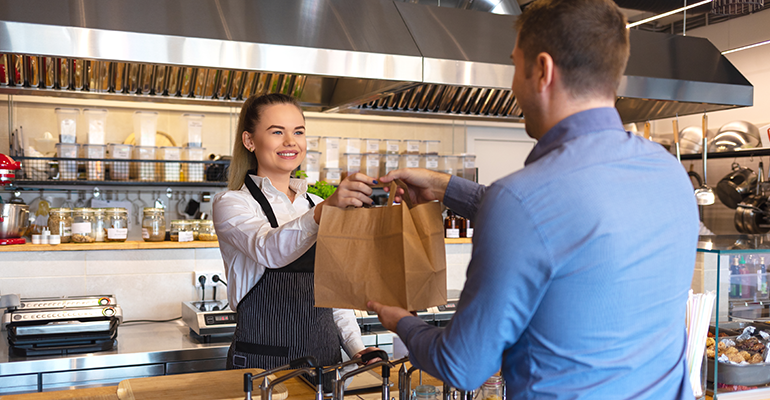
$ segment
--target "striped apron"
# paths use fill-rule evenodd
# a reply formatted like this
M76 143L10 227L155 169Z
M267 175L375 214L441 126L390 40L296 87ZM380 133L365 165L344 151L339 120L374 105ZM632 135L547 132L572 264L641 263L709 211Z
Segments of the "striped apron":
M283 365L296 358L312 355L323 365L332 365L341 362L341 336L333 318L333 309L314 307L314 272L315 244L309 250L291 264L279 269L267 269L261 278L239 303L237 307L237 323L233 342L228 350L227 369L253 368L269 369ZM272 227L277 229L278 223L272 208L262 192L248 175L244 182L251 194L260 205ZM324 387L331 388L331 373L324 380ZM315 206L311 198L307 196L311 206Z

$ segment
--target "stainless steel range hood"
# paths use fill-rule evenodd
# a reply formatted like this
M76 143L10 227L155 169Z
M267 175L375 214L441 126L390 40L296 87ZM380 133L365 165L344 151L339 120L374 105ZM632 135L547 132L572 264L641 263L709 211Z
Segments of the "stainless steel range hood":
M162 102L236 104L252 93L281 92L297 95L307 108L319 111L514 121L523 118L510 89L513 72L508 56L515 40L514 16L382 0L292 0L270 1L226 0L136 0L129 2L94 0L0 0L0 52L5 74L0 70L0 93L127 99ZM632 31L632 56L620 89L617 105L625 122L631 122L752 105L753 87L706 39Z

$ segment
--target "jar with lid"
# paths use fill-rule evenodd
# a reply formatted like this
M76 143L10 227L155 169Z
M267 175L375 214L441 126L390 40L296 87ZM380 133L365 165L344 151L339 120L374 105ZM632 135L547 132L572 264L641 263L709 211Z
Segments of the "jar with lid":
M171 242L186 242L193 241L193 225L192 221L186 220L171 220L170 237Z
M458 217L461 219L460 224L460 238L472 238L474 231L474 224L470 219L462 217Z
M96 237L95 226L96 222L94 212L94 210L90 208L74 208L72 227L72 242L77 243L92 243L96 241Z
M192 225L193 239L194 240L199 240L199 232L200 224L201 220L195 219L196 220L191 220Z
M105 231L106 227L105 216L105 210L102 208L93 208L94 214L94 226L95 242L105 242Z
M52 235L60 235L61 243L68 243L71 241L72 233L72 227L73 217L71 208L53 208L49 210L48 227Z
M419 385L413 390L412 400L439 400L439 394L435 386L427 385Z
M166 226L164 212L164 208L157 208L147 207L143 209L142 232L142 236L144 241L154 242L163 241L165 240L165 228Z
M504 400L504 383L502 377L497 375L493 375L492 377L488 378L486 382L482 385L481 390L481 400Z
M105 226L104 230L105 240L108 242L125 242L127 238L128 229L127 210L124 208L106 208L105 211Z
M213 223L213 221L209 220L200 220L199 227L199 234L198 238L202 241L217 241L218 239Z
M445 238L460 238L460 218L452 210L447 210L447 215L444 221Z

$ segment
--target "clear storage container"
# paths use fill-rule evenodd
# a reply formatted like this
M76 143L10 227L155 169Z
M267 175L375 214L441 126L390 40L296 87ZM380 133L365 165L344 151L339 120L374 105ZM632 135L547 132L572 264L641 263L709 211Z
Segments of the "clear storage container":
M420 154L404 154L400 156L399 168L420 168Z
M72 243L92 243L96 241L96 234L95 230L96 226L96 220L94 214L94 210L90 208L74 208L72 227Z
M343 180L346 177L362 170L361 166L362 156L360 153L344 153L342 161L343 166L342 177Z
M341 177L342 171L340 168L322 168L322 180L329 184L334 185L339 185L341 181Z
M458 163L459 157L455 155L443 155L439 157L439 163L438 170L453 175L457 175L458 171Z
M105 143L106 124L108 112L106 109L85 109L84 114L87 120L87 143L93 145L104 145Z
M439 166L439 156L432 154L421 155L421 167L427 169L437 171Z
M343 153L361 153L361 138L342 138L342 149Z
M306 149L308 152L311 151L320 151L321 147L320 146L320 137L316 136L306 136Z
M157 147L153 146L133 146L134 155L133 158L137 160L144 160L141 162L132 162L131 175L132 177L141 181L156 181L156 157Z
M183 114L181 117L182 121L183 133L187 140L186 147L202 147L202 127L205 116L202 114Z
M133 116L133 124L135 140L135 144L139 146L156 146L156 137L158 112L144 111L136 111Z
M105 241L110 242L126 242L128 231L128 220L127 218L128 214L126 208L105 208Z
M198 237L200 241L216 241L218 240L214 226L213 221L209 220L200 220L199 235Z
M86 172L87 180L96 181L103 181L105 178L105 162L101 160L105 158L106 149L107 145L91 144L81 145L82 153L82 157L90 159L90 160L86 162Z
M110 179L118 181L129 181L129 162L110 161ZM131 159L133 147L132 145L122 144L107 144L108 154L110 159Z
M95 242L104 242L106 237L105 233L106 227L105 210L102 208L93 208L94 216L94 220L93 229L95 237Z
M327 168L339 168L340 152L340 137L323 137L321 140L322 163L322 167Z
M68 243L71 241L72 233L72 227L73 217L71 208L51 208L49 211L48 227L52 235L60 235L61 243Z
M426 140L422 142L423 148L423 154L435 155L439 154L440 143L441 144L440 140Z
M152 242L165 241L166 226L164 213L164 209L147 207L143 209L142 230L142 236L144 241Z
M157 155L157 160L172 161L178 161L176 162L161 162L157 163L157 175L161 181L174 182L180 181L181 165L180 164L182 147L163 146L158 148Z
M385 144L385 153L388 154L400 154L401 152L401 140L397 139L386 139L384 140Z
M418 140L410 139L411 140L406 140L404 141L405 145L404 154L420 154L422 140Z
M383 160L382 165L382 169L383 175L387 175L390 172L395 170L399 168L400 155L394 154L385 154L382 158Z
M194 240L193 227L192 221L186 220L171 220L170 237L170 241L175 242L189 242Z
M367 176L375 178L379 178L380 174L380 170L381 156L379 153L370 153L364 155L364 168L362 168Z
M305 158L302 163L301 169L307 174L307 184L313 184L320 179L321 161L321 153L317 151L307 151Z
M364 145L364 152L367 153L379 153L380 151L380 147L381 139L367 138L363 139Z
M182 164L182 173L183 181L192 182L202 182L204 179L204 163L192 163L186 162ZM182 152L182 160L187 161L204 161L205 148L185 147Z
M77 118L80 110L73 108L56 108L54 111L57 116L59 135L59 143L76 143L77 127Z
M475 161L476 156L468 154L463 154L459 156L462 168L462 177L469 180L475 182L477 181Z
M77 180L77 161L73 160L68 160L66 159L78 158L78 153L79 145L74 143L57 143L56 146L59 168L59 180Z
M502 377L496 375L491 377L482 385L481 390L481 400L503 400L504 390L504 386Z

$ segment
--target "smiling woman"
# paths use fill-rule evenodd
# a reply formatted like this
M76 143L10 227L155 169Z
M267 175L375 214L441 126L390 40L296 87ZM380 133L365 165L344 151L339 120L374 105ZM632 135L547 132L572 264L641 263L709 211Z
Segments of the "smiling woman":
M291 174L304 160L306 153L305 122L299 103L292 97L280 94L272 94L247 99L241 111L236 135L241 138L234 146L227 191L216 195L213 204L213 217L228 280L228 299L232 308L237 311L236 333L228 354L227 368L273 368L285 364L294 359L311 355L325 366L341 362L340 344L352 359L365 352L353 310L314 308L314 278L315 244L322 209L326 206L347 207L372 203L370 197L376 177L354 174L345 179L334 194L324 201L319 197L308 193L305 179L292 179Z

